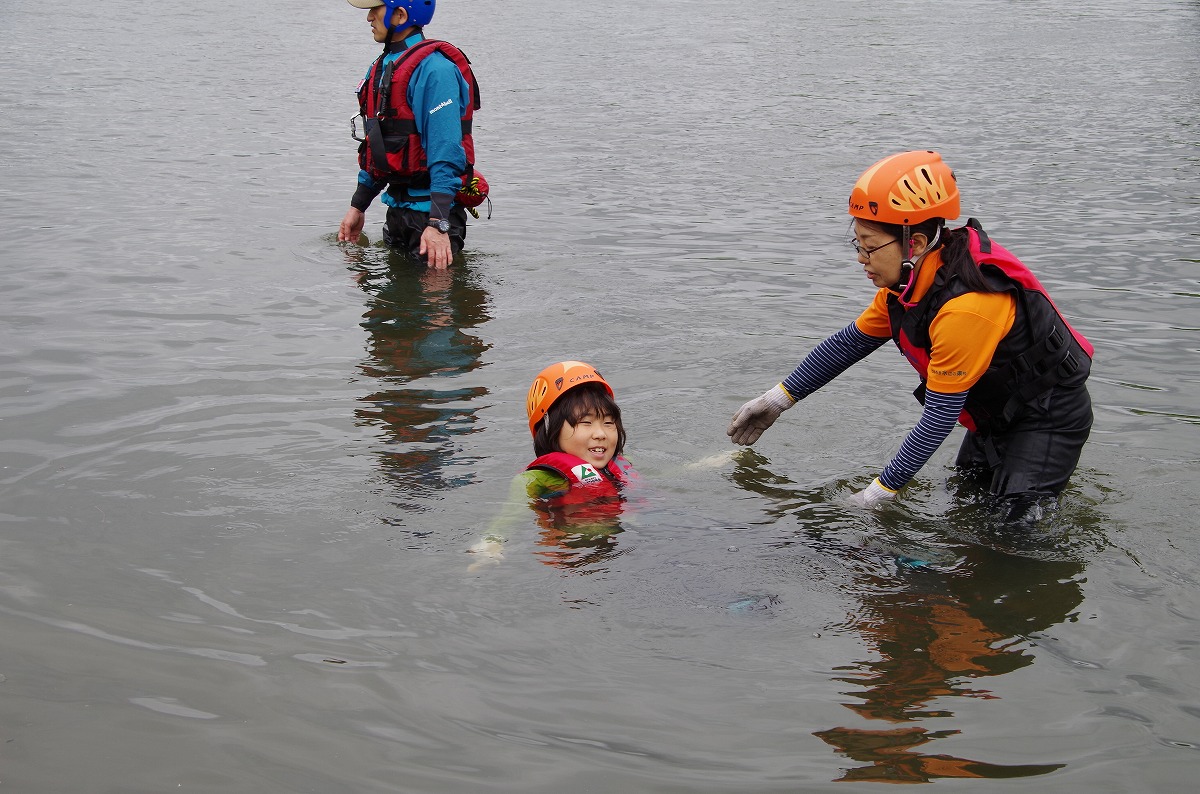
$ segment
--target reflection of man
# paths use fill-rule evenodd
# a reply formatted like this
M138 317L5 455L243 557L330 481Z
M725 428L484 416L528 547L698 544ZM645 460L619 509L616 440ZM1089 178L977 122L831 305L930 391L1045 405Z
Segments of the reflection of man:
M446 379L478 369L488 345L469 330L487 321L489 296L468 264L448 270L407 267L372 266L360 261L355 264L360 285L369 296L362 324L369 333L367 356L361 365L362 374L375 384L372 392L362 397L356 415L361 423L381 426L388 442L381 452L382 468L415 510L421 507L420 498L474 481L475 461L462 455L458 438L475 431L475 417L487 388L465 385L456 388ZM354 249L347 254L353 258L362 250Z
M463 246L466 233L466 212L454 197L473 172L474 147L471 129L472 112L479 107L478 88L466 57L451 44L424 38L423 28L433 17L435 0L347 0L354 7L369 9L367 18L375 40L385 45L383 54L372 64L357 92L366 135L359 148L359 183L338 232L338 241L357 242L365 225L365 211L380 192L388 209L383 235L387 243L436 268L446 268Z

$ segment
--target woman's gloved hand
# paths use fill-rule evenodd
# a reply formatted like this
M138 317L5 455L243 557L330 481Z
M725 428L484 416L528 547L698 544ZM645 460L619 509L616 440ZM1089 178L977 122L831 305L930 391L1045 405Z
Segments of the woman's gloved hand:
M782 412L793 406L794 402L786 390L779 384L758 397L744 404L735 414L727 430L727 434L735 444L750 445L756 442L765 430L771 426Z
M869 509L883 502L892 500L896 498L897 492L883 485L877 477L867 488L850 496L849 501L860 508Z

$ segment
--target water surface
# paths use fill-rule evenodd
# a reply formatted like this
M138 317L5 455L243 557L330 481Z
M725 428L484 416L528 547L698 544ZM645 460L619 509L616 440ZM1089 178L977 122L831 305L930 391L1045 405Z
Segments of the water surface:
M0 250L2 254L0 392L0 723L4 783L15 791L493 792L795 792L952 780L963 790L1009 790L1008 778L1062 792L1183 791L1195 776L1200 730L1197 642L1198 331L1200 8L1193 2L968 3L762 2L733 20L729 4L700 0L605 4L443 2L428 32L457 42L477 66L485 105L476 122L480 166L494 187L493 217L471 226L468 258L446 274L414 268L377 245L382 212L368 214L368 246L339 246L332 236L353 189L352 90L376 52L362 11L306 0L281 8L221 0L185 7L67 1L54 8L0 7L8 45L0 55ZM918 415L907 364L885 349L786 415L752 450L734 456L723 431L734 409L782 378L817 341L851 321L871 294L845 243L847 191L863 168L886 153L936 147L958 172L965 209L1036 270L1075 325L1095 343L1093 435L1059 512L1025 535L999 531L983 506L957 495L948 443L895 506L864 514L843 501L876 474ZM549 361L590 360L616 388L645 487L602 536L575 537L530 511L493 565L465 553L503 511L510 477L532 457L522 405L530 378Z

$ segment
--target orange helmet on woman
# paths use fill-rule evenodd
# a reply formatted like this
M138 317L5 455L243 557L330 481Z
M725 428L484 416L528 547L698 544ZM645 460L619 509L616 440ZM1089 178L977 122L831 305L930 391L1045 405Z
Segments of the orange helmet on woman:
M536 434L537 425L547 413L555 401L572 388L590 383L600 383L610 396L614 396L613 390L594 367L584 362L570 360L555 363L547 367L536 376L528 392L526 409L531 433Z
M852 190L849 200L849 214L857 218L884 223L911 226L932 218L955 219L960 215L959 193L954 175L937 152L924 150L904 152L887 157L874 164L861 175Z

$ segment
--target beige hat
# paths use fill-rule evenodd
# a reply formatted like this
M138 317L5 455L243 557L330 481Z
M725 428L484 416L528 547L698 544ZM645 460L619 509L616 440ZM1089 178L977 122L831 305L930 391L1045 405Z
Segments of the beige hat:
M358 8L367 9L379 6L385 5L384 0L348 0L349 4Z

